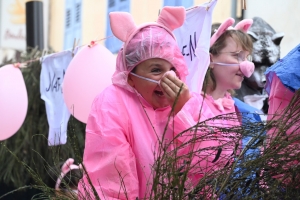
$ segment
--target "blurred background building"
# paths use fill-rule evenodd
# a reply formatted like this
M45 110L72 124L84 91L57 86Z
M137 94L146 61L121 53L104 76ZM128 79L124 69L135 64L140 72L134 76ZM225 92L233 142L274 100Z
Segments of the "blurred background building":
M100 42L114 53L118 51L122 43L112 36L109 24L108 13L112 11L123 11L130 12L133 16L136 24L156 20L159 11L163 6L168 5L178 6L181 5L187 8L207 2L208 0L40 0L43 4L44 48L57 52L72 48L74 43L74 38L79 45L88 44L93 40L108 38ZM285 34L281 44L281 57L285 56L288 52L300 42L298 34L300 31L300 16L298 13L300 10L300 1L288 0L285 1L281 0L246 0L246 10L242 10L242 0L218 0L213 15L213 22L222 22L228 17L233 17L237 21L244 18L251 18L257 16L261 17L273 27L276 32L284 32ZM21 53L26 50L26 3L30 0L0 0L0 63L12 59L18 59Z

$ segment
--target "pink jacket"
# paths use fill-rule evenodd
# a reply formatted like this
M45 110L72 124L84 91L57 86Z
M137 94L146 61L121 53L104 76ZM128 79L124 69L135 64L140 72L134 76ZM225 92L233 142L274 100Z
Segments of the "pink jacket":
M83 162L92 181L99 195L109 199L126 199L125 191L120 186L120 175L122 175L128 199L134 199L137 197L144 197L147 190L147 182L151 180L151 166L154 161L154 152L156 152L158 138L161 138L164 131L171 108L170 107L154 110L141 96L126 90L117 86L113 85L109 87L96 98L93 104L86 128L86 142ZM172 137L172 131L168 129L165 136L166 139Z
M218 128L229 128L242 125L241 124L237 117L233 99L228 92L223 99L214 100L212 96L206 95L203 102L203 94L199 95L194 94L194 98L189 101L189 105L183 107L184 111L179 112L175 117L174 120L175 133L179 133L195 125L200 115L199 122L204 122L209 127L208 131L204 132L204 140L201 132L199 130L196 137L199 138L194 147L194 151L201 151L200 155L195 154L194 158L192 160L192 165L198 166L191 170L190 178L194 186L205 174L224 167L229 162L233 162L233 155L234 145L238 143L241 145L241 141L239 137L237 137L236 133L222 133L215 130ZM177 139L182 143L186 142L191 139L194 135L188 132ZM230 116L231 120L221 119L211 119L219 115ZM219 159L215 161L217 150L222 144L223 146ZM183 154L188 152L179 152ZM235 153L239 154L239 150ZM210 148L215 146L215 149Z
M295 116L297 116L294 111L294 118L289 118L292 116L289 111L286 110L290 103L295 93L291 92L288 88L286 88L275 73L271 82L270 89L269 100L268 119L269 121L274 120L280 120L284 122L288 125L293 124L290 128L286 130L286 134L289 138L289 140L293 138L293 133L294 135L297 133L297 129L299 129L300 122L295 124ZM279 128L271 128L267 133L268 139L268 144L275 138L280 136ZM283 157L282 160L285 160L286 165L279 166L286 170L296 165L300 162L298 160L294 160L289 157L286 161ZM282 153L291 152L291 154L296 154L295 150L300 145L296 142L286 147ZM285 175L283 174L279 174L272 177L279 179ZM282 182L286 183L290 182L290 176ZM273 164L275 168L277 164ZM282 127L285 128L287 127Z
M149 192L152 188L153 172L152 167L159 148L159 142L164 137L164 142L170 141L181 132L197 124L200 110L204 98L199 94L194 94L184 106L168 124L168 117L171 111L171 106L154 110L152 106L133 88L127 82L128 74L138 63L150 58L161 58L171 63L176 69L182 81L184 81L188 72L185 62L171 31L181 26L184 20L185 12L184 7L164 7L161 12L156 23L147 24L137 27L133 24L129 14L121 13L114 13L110 14L112 29L113 33L125 43L118 55L116 70L112 78L113 85L109 86L94 100L88 120L86 130L85 149L83 159L83 166L88 174L83 177L78 186L78 199L95 199L92 191L89 186L91 182L101 199L141 199L149 196ZM210 163L216 155L209 155L208 160L201 160L201 155L193 159L193 163L202 166L217 166L221 163L228 162L228 156L232 154L232 150L223 150L218 162ZM211 98L207 98L204 102L200 120L204 120L222 113L215 107ZM209 139L205 141L197 141L196 148L215 146L227 140L228 136L217 133L213 133L216 139ZM200 179L209 168L200 172L192 171L190 177L193 182ZM191 134L187 132L178 138L178 144L182 144L189 140ZM223 124L234 125L223 120L218 120L207 124L210 125L215 124L219 126L225 126ZM183 155L190 150L187 144L187 148L179 150L179 155ZM234 112L234 105L228 109L223 113ZM135 52L125 55L128 48ZM231 100L230 95L224 98ZM144 45L146 41L152 45ZM221 99L218 104L223 104ZM161 32L161 28L166 29ZM196 134L201 135L201 131Z
M86 139L83 163L88 173L92 183L96 189L99 196L104 199L129 199L144 198L151 189L152 172L151 167L154 162L154 152L157 152L158 140L162 137L170 111L170 107L163 108L155 110L139 95L114 85L112 85L100 94L94 101L87 125L86 130ZM193 94L193 96L185 105L182 109L174 118L174 122L170 123L165 135L165 139L171 139L180 132L193 126L197 123L200 109L203 99L201 95ZM215 116L222 113L215 106L210 98L205 99L201 115L201 121ZM221 141L228 140L228 136L221 136L219 133L218 140L203 141L196 144L199 146L204 147L218 145ZM83 185L89 185L86 175L79 185L79 197L90 195L94 200L92 191L88 189L86 194ZM228 157L233 152L222 151L221 158L217 163L221 163L228 162ZM203 175L203 171L199 174L195 174L191 177L193 182L199 180ZM217 124L220 123L226 126L236 125L237 124L220 120L213 123ZM213 165L209 162L201 161L199 165L204 166ZM187 140L189 136L183 135L178 141L183 142ZM224 111L224 113L234 112L234 106L233 108ZM216 154L209 156L208 161L212 161ZM193 162L197 162L196 158Z

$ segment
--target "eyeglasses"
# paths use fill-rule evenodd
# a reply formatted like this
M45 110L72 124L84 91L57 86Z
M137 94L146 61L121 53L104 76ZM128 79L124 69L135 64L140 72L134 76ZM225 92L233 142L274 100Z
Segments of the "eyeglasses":
M246 55L246 52L241 50L242 51L234 52L217 52L220 54L226 53L231 54L233 54L231 55L237 57L238 61L244 61L246 60L251 62L252 60L252 56L250 54Z

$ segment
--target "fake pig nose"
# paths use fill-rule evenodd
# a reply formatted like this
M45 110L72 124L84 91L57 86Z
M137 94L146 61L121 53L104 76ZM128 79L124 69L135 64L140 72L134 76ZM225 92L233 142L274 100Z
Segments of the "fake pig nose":
M248 78L252 75L254 71L254 67L255 67L253 62L245 61L244 61L240 63L240 69L241 71L244 75L245 76Z
M176 77L176 73L172 70L168 71L162 76L162 77L159 81L159 86L161 81L166 75L171 74L171 76Z
M161 79L167 75L169 74L174 77L176 77L176 73L172 70L168 71L163 75Z

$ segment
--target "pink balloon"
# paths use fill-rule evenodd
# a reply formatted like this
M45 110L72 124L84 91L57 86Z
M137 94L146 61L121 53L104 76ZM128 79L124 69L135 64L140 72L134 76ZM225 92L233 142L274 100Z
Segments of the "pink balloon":
M112 84L111 78L115 70L116 60L115 56L106 48L99 44L97 44L91 47L87 46L84 47L78 52L70 63L67 69L64 77L63 88L63 94L64 100L71 114L77 119L84 123L88 122L87 121L91 106L94 99L103 89Z
M23 76L19 68L17 68L12 65L7 65L0 68L0 140L4 140L7 139L16 133L22 125L25 119L27 111L28 105L28 101L27 92Z

